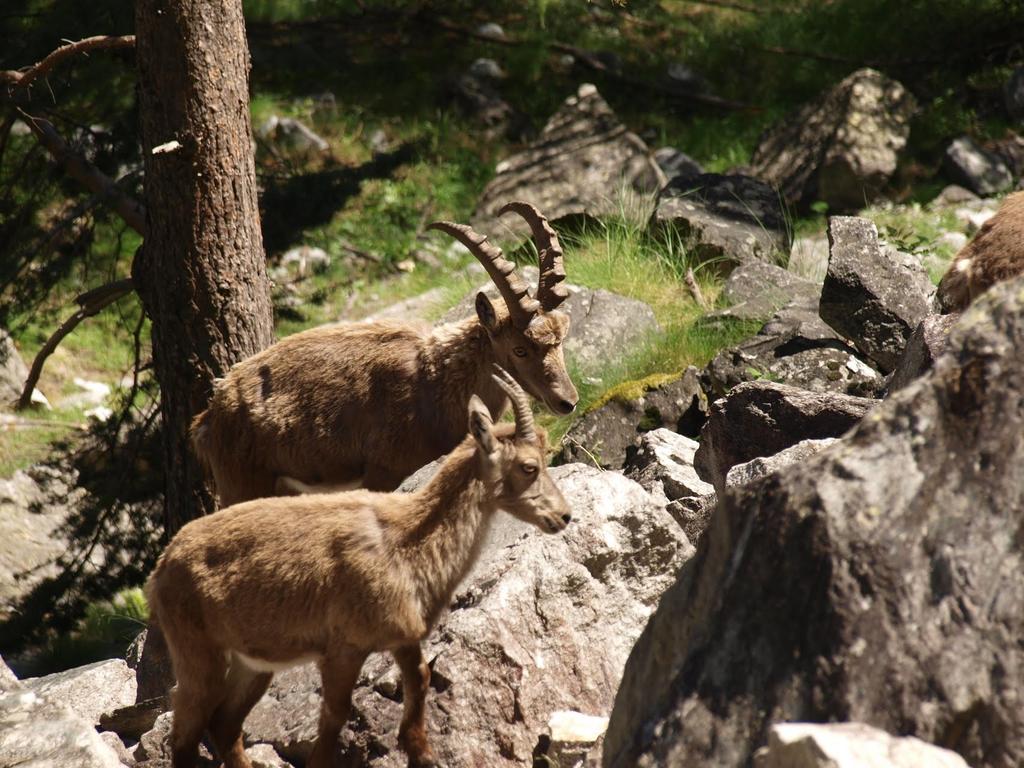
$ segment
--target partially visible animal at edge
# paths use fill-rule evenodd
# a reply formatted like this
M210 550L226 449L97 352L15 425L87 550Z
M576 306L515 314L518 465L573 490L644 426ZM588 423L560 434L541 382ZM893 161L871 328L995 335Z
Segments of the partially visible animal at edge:
M270 684L274 671L315 659L320 666L323 698L317 738L306 765L312 768L331 766L341 729L349 717L352 691L368 653L389 650L400 667L403 685L403 712L398 739L412 766L435 765L425 727L425 698L431 676L420 646L476 558L495 512L502 509L550 534L562 531L571 520L570 508L546 470L546 434L536 428L526 395L506 372L492 381L511 398L516 424L494 424L489 407L475 394L468 401L468 434L424 487L413 493L377 493L364 490L252 500L198 519L182 527L161 557L146 587L153 622L166 638L176 679L171 744L173 768L193 768L204 731L227 768L250 768L242 737L243 721Z
M964 311L974 299L993 285L1024 273L1024 192L1017 192L1006 197L997 212L983 224L973 239L958 252L939 284L936 299L942 313Z
M466 434L464 407L471 393L478 394L496 421L508 408L507 396L491 379L492 364L502 365L525 390L557 415L571 413L579 398L565 365L562 344L569 327L569 316L557 309L568 296L561 245L547 220L529 203L511 202L498 213L516 212L528 222L539 256L540 273L535 299L500 249L466 225L438 221L429 226L454 236L480 260L503 298L505 307L494 304L483 291L475 297L476 317L435 327L394 321L347 323L314 328L286 338L235 366L216 383L208 407L194 419L191 430L193 449L212 475L222 507L254 498L299 492L352 489L393 490L413 471L453 449Z

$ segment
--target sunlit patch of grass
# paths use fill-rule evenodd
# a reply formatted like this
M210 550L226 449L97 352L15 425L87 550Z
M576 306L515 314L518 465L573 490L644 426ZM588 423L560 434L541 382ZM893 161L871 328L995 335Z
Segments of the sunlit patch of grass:
M29 411L26 417L32 420L32 424L19 426L7 425L0 427L0 478L10 478L16 471L25 469L47 458L53 452L55 444L61 444L76 433L82 421L80 411L73 414L38 411Z
M659 327L622 358L586 375L577 370L571 371L581 397L576 413L568 417L557 417L539 410L539 420L549 430L553 443L557 443L575 420L622 388L657 380L662 381L680 374L688 365L703 366L721 349L755 333L760 323L735 322L711 326L696 322L705 312L696 303L683 279L691 265L684 248L670 237L652 238L646 231L645 208L623 211L623 215L592 224L579 233L564 237L566 270L570 281L592 288L601 288L645 302L652 308ZM698 268L695 275L705 299L713 305L721 289L721 281L712 268Z

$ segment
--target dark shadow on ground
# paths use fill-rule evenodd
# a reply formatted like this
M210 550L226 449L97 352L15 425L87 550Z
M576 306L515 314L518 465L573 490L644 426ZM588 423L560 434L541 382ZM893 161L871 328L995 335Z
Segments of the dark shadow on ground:
M328 223L337 211L343 207L348 199L358 194L363 181L390 177L402 166L415 158L421 148L417 142L408 142L389 152L377 154L370 161L356 167L342 167L281 177L263 177L263 191L260 201L264 243L268 254L284 250L301 239L304 230Z

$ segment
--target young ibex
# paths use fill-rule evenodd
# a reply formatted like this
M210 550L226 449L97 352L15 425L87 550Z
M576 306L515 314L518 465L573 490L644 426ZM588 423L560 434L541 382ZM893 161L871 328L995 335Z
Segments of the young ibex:
M398 738L413 767L433 764L423 717L430 673L419 648L475 559L494 512L500 508L550 534L563 530L570 521L569 507L545 468L546 434L535 428L526 395L509 375L501 369L493 384L511 398L516 424L494 424L490 409L474 394L469 401L469 433L423 489L410 494L360 491L263 499L247 502L191 522L179 531L162 556L146 587L152 616L165 635L177 681L171 741L174 768L194 766L204 730L227 768L249 768L241 736L243 721L269 685L274 670L315 659L321 670L323 699L318 736L307 766L318 768L330 766L341 728L349 716L351 693L368 653L389 650L401 667L405 704Z
M997 212L983 224L973 239L959 251L938 286L937 297L941 312L948 313L964 310L975 298L994 284L1024 273L1024 191L1007 196Z
M556 233L533 205L512 201L499 212L516 212L528 221L541 259L536 300L499 249L467 226L442 221L430 225L459 239L482 263L504 299L505 308L496 307L483 292L476 296L476 317L434 328L395 322L350 323L316 328L291 336L237 365L216 383L208 408L193 421L192 438L195 452L211 471L222 506L311 486L338 489L362 487L372 490L393 490L407 475L458 445L466 433L464 406L473 392L479 395L496 421L507 408L506 394L491 381L491 365L500 364L532 395L557 414L572 412L579 397L565 367L562 345L570 318L556 308L567 298L562 252Z

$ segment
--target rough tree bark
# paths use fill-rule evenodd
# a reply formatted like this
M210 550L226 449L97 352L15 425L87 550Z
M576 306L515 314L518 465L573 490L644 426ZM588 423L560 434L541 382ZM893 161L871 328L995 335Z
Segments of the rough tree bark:
M144 160L147 237L133 264L132 277L152 323L153 358L161 392L166 478L166 536L170 536L187 521L213 510L213 500L188 444L187 431L192 417L206 406L213 378L224 374L232 364L268 346L273 340L272 311L259 218L250 125L248 86L249 55L240 0L136 0L136 24L139 109Z

